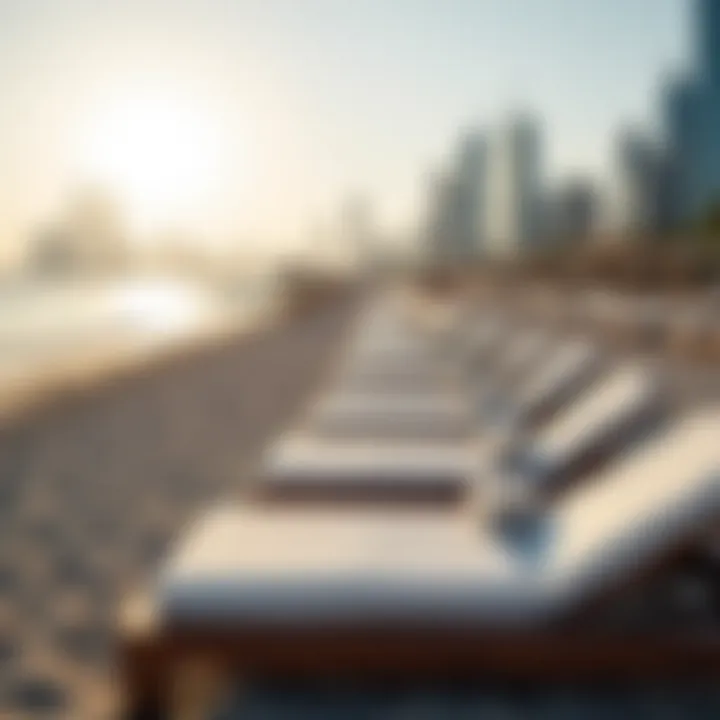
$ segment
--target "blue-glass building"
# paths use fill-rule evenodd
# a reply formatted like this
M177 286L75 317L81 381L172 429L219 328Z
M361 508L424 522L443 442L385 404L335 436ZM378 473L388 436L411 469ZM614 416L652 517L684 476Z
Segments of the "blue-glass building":
M682 77L668 83L663 101L663 113L665 120L665 133L668 152L667 157L668 182L671 189L666 199L670 206L665 209L669 226L681 226L689 220L698 190L694 187L698 181L697 174L698 162L697 157L700 145L698 123L700 114L698 108L700 96L698 84L693 79Z
M720 0L695 0L692 4L695 54L692 74L669 83L664 100L665 132L668 151L668 170L671 191L667 193L668 215L673 224L681 227L699 220L712 204L720 201Z
M696 33L696 78L694 86L687 86L676 110L682 117L679 126L680 132L678 136L680 162L686 164L684 186L685 218L694 219L702 215L711 204L720 201L720 0L696 0L694 5Z
M694 14L697 54L696 61L699 73L703 82L716 88L720 88L720 2L716 0L695 0Z

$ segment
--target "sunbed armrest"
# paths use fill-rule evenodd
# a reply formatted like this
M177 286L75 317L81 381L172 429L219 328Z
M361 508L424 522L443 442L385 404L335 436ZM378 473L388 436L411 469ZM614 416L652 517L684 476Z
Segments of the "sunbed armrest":
M512 554L533 562L544 556L552 528L552 514L551 510L534 487L521 479L506 478L487 495L488 503L486 510L486 526L491 536Z

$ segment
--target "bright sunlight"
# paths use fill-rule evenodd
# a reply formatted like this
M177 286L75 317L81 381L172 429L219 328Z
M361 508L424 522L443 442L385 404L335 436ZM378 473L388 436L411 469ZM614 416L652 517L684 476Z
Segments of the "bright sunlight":
M92 116L82 139L83 172L94 181L107 185L124 202L140 229L147 231L157 230L181 217L189 205L211 192L221 158L220 148L226 139L216 118L181 98L164 96L157 92L116 98L100 107Z

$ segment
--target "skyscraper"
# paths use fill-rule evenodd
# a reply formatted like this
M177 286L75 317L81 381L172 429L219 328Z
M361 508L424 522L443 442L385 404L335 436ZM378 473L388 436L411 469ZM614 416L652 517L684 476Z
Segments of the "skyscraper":
M695 148L693 162L697 173L693 187L693 215L702 214L708 210L710 205L720 201L720 3L716 0L696 0L696 15L700 69L698 81L699 93L695 132L700 145Z
M457 254L462 257L474 257L481 254L484 231L484 216L485 204L484 199L486 164L486 144L483 135L475 131L464 136L460 144L457 160L454 204Z
M720 2L716 0L695 0L694 6L696 31L697 65L695 82L685 90L685 97L681 100L679 110L683 111L683 139L675 151L679 161L686 164L679 188L684 200L683 216L686 222L695 221L705 213L712 204L720 200Z
M667 85L663 100L664 130L668 175L666 179L669 186L667 214L669 225L673 227L681 227L692 217L697 189L693 187L697 182L697 156L699 147L697 126L699 114L699 94L697 85L690 78L682 77L670 81Z
M439 171L432 174L428 185L427 214L424 233L425 254L434 261L445 261L455 256L455 229L453 219L455 188L455 180L449 172Z
M720 3L716 0L695 0L694 19L696 39L698 72L701 76L702 81L715 88L720 88Z
M445 261L461 261L478 257L482 252L484 221L484 194L486 167L486 147L484 135L474 131L462 136L449 170L433 176L430 182L425 237L426 248L435 259Z
M670 82L664 100L667 184L665 195L672 202L667 216L672 225L681 228L694 224L720 199L720 0L696 0L691 4L695 46L694 73Z
M489 153L487 199L487 249L490 254L499 255L511 254L516 251L533 247L542 236L542 165L540 132L537 122L529 116L513 116L495 132Z
M567 244L565 243L579 244L589 239L593 232L596 220L597 208L597 198L595 189L591 182L583 178L572 178L561 185L555 192L549 205L545 228L548 232L549 239L552 243Z
M617 230L624 234L639 235L658 232L661 224L661 201L665 168L663 163L664 157L659 148L644 134L634 127L625 127L617 137L614 168L616 196L613 203L613 213Z
M347 198L342 208L340 220L342 240L345 246L345 251L359 260L365 262L369 261L377 250L372 210L370 202L365 196L356 194Z

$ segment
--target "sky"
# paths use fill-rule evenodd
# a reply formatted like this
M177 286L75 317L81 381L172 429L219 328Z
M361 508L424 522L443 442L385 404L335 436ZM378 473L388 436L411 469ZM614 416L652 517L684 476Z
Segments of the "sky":
M93 182L114 183L137 230L146 236L173 229L188 232L209 243L247 243L270 248L299 241L313 227L330 221L348 196L363 195L370 200L380 225L397 231L413 227L429 173L448 159L460 130L496 124L511 109L533 110L542 118L548 173L554 179L575 171L603 172L615 127L626 121L650 122L657 113L657 93L665 73L686 64L689 55L688 0L0 0L0 247L10 253L61 212L73 190Z

